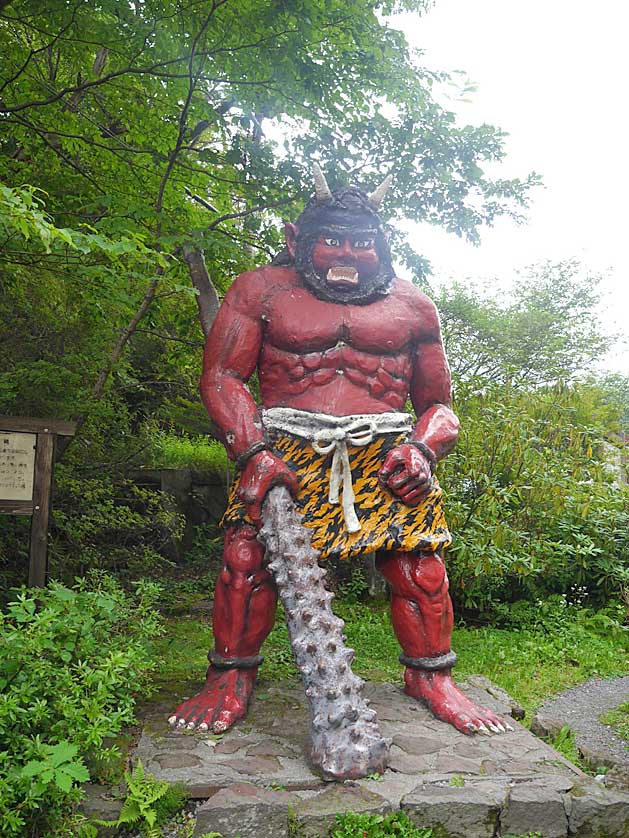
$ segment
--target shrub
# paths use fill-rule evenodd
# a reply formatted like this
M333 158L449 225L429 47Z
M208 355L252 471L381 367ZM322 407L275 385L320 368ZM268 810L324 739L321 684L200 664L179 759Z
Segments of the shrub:
M81 580L72 590L55 583L45 590L22 590L0 616L0 836L52 835L71 804L81 797L76 783L92 778L98 779L119 756L117 748L105 742L133 719L134 695L147 686L146 675L154 666L150 656L151 641L161 630L159 617L151 606L158 589L153 583L138 583L132 596L125 594L117 584L104 575L92 575L89 581Z
M164 493L137 486L131 482L106 476L78 477L72 475L71 470L61 466L56 469L56 494L52 517L50 556L52 573L58 578L82 575L89 569L97 569L136 579L162 568L169 561L159 552L167 542L180 536L183 529L183 519L172 507Z
M405 813L399 812L385 816L369 814L358 814L349 812L336 817L336 823L331 832L331 838L384 838L432 838L433 830L429 828L418 828L413 824Z
M604 389L588 385L556 386L532 390L486 385L477 391L471 386L460 388L456 408L463 426L458 448L440 466L449 522L454 536L449 565L453 596L463 607L491 612L498 602L544 599L553 594L567 594L573 585L585 587L590 603L599 605L618 595L629 583L629 487L616 483L609 471L605 435L614 425L614 410L604 403Z

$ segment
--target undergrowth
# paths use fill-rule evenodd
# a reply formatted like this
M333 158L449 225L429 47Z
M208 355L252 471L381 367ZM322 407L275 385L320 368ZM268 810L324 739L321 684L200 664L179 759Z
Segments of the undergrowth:
M132 772L125 772L124 778L127 791L119 817L116 821L96 820L95 824L116 829L121 827L137 829L140 835L146 838L160 838L163 834L161 827L177 812L182 808L187 797L183 787L158 780L144 770L142 763L138 761ZM94 830L94 837L98 834Z
M60 837L69 809L82 797L78 784L89 779L106 780L121 754L111 741L122 728L134 720L135 696L149 687L148 674L155 666L151 641L161 632L160 618L152 607L157 591L155 583L138 583L134 596L125 593L109 576L94 575L69 589L53 582L47 589L22 590L0 615L0 832L3 838L31 835Z
M371 814L357 814L352 812L336 815L336 822L330 833L330 838L432 838L433 830L429 828L419 828L413 824L405 813L397 812L386 816Z
M564 726L557 734L547 739L549 743L556 751L564 756L568 761L577 766L586 773L594 773L594 767L583 759L576 743L574 732L568 726Z

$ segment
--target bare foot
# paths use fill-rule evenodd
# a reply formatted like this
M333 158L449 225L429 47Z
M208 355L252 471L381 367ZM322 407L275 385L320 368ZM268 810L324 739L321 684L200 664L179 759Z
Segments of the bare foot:
M199 694L183 702L168 720L171 725L183 729L192 730L196 729L200 732L211 730L215 733L225 732L237 721L245 716L257 674L257 668L220 670L211 667L204 686Z
M514 730L511 726L491 711L477 705L471 701L458 689L449 672L428 672L407 668L405 674L406 694L423 701L436 717L451 724L458 730L465 734L481 733L487 735L494 733L503 733L507 730Z

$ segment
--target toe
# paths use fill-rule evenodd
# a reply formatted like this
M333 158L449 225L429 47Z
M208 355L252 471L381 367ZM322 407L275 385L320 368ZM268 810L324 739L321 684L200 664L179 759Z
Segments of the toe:
M216 715L212 726L215 732L223 732L231 727L243 714L236 708L232 709L224 708Z
M477 725L472 717L465 713L459 713L454 721L454 725L458 730L467 735L471 735L475 733L477 729Z

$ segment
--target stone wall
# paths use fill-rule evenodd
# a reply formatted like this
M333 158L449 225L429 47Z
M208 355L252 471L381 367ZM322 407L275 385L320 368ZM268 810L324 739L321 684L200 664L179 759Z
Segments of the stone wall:
M163 491L164 495L164 505L184 516L185 520L184 532L181 539L170 539L166 545L165 551L169 559L179 562L185 553L193 546L195 528L199 526L207 526L209 530L218 532L218 524L226 508L231 475L227 472L222 473L189 469L143 469L131 472L130 477L137 485Z

